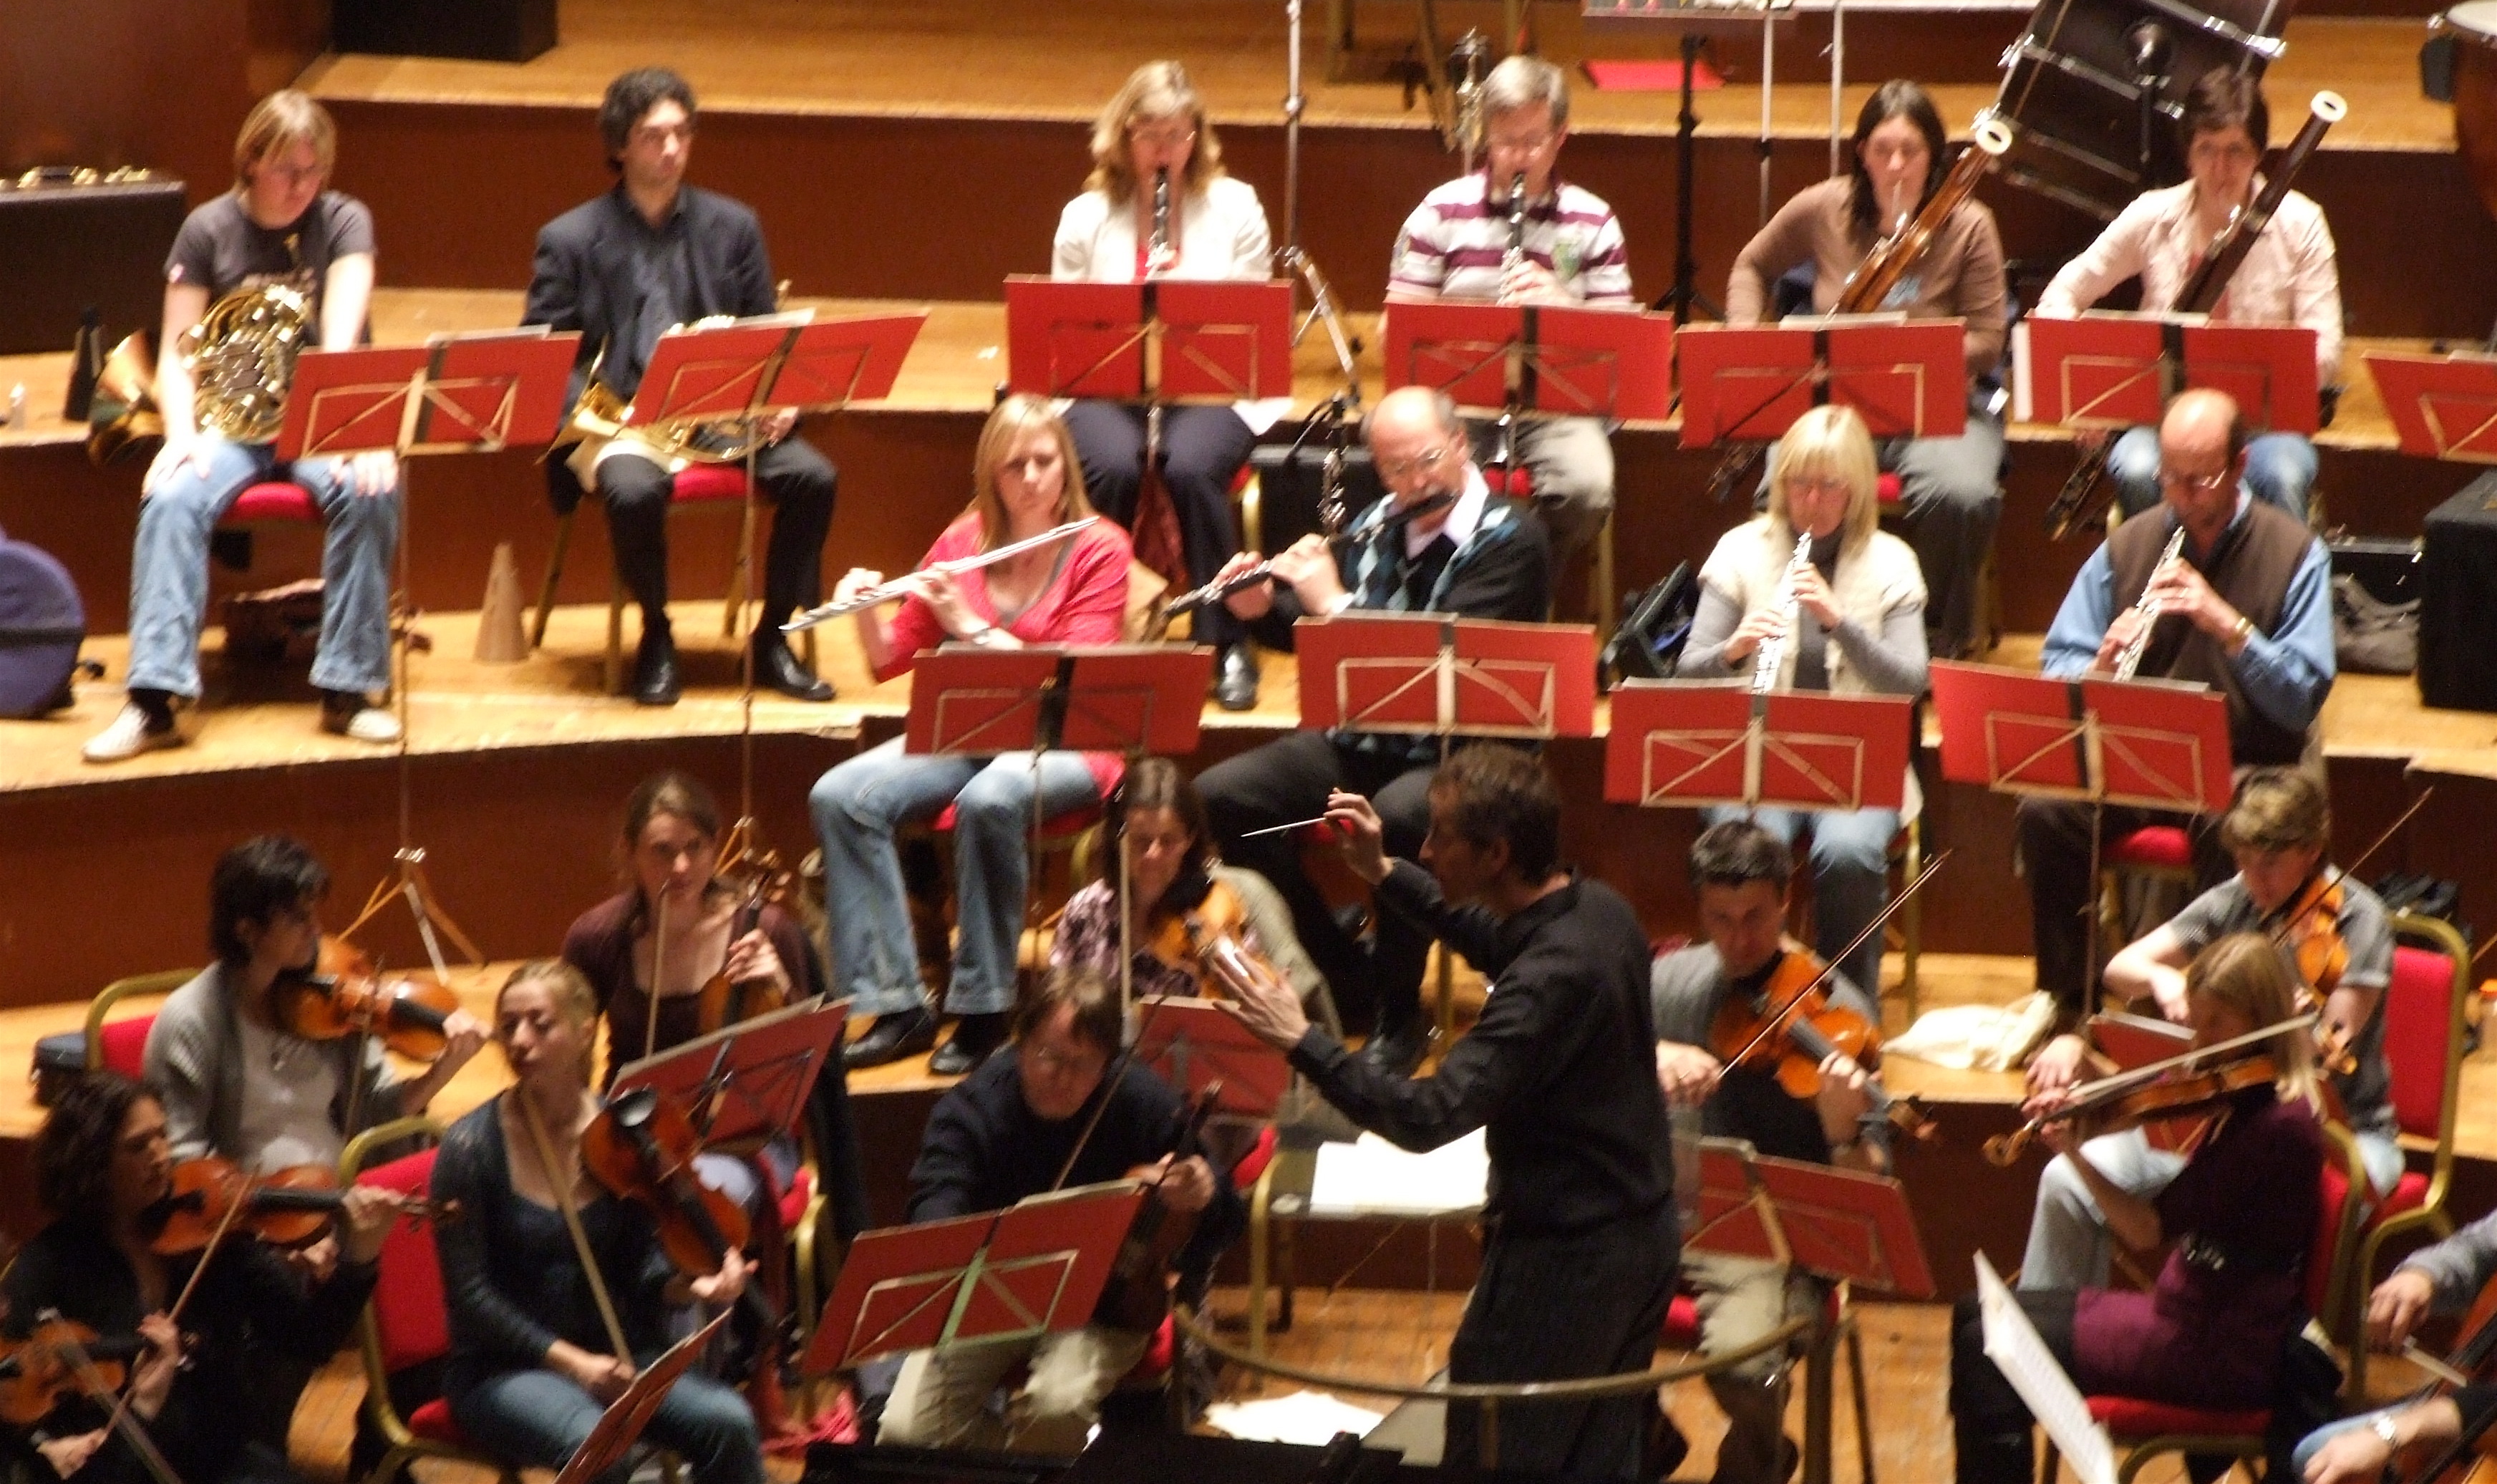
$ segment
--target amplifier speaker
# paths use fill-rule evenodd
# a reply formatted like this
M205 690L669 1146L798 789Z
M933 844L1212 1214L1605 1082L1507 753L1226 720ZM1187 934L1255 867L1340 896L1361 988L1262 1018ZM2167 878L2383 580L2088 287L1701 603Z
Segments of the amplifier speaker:
M2421 601L2418 673L2422 701L2430 707L2497 711L2497 473L2483 475L2429 514L2425 522L2418 584Z
M85 308L97 309L108 345L136 331L154 328L161 320L166 260L188 209L182 183L169 178L153 177L140 181L77 184L64 181L0 189L0 354L60 353L73 349Z
M556 0L333 0L332 44L339 51L514 62L527 61L552 48L556 43Z

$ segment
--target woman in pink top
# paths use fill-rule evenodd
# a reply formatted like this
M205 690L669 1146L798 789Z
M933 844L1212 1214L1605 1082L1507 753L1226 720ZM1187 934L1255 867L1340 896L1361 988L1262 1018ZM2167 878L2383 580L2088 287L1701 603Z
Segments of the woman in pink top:
M1004 1039L1027 885L1026 852L1036 776L1044 817L1064 813L1106 798L1122 766L1117 754L1068 752L1008 752L989 758L908 755L898 738L831 769L809 793L825 867L834 990L875 1022L844 1054L848 1066L880 1064L932 1047L937 1022L923 996L895 830L954 808L959 940L945 1010L960 1018L954 1036L931 1060L936 1073L968 1072ZM861 645L879 681L910 670L920 652L950 642L1004 648L1114 644L1122 638L1131 549L1123 531L1100 521L1074 537L957 577L933 568L1091 515L1069 430L1041 398L1018 394L994 411L977 445L973 502L936 540L892 618L873 607L856 615ZM855 568L837 586L838 599L883 582L880 573Z

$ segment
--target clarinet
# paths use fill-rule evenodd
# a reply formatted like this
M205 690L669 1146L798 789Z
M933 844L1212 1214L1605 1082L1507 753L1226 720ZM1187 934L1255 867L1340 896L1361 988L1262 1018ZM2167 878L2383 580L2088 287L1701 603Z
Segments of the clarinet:
M1526 208L1526 192L1527 178L1523 171L1512 174L1506 211L1508 240L1502 262L1503 276L1513 270L1525 259Z
M1506 209L1508 240L1502 261L1501 300L1507 300L1506 287L1509 277L1525 260L1527 176L1522 171L1512 174ZM1513 387L1495 426L1494 451L1486 462L1504 471L1512 469L1515 463L1514 432L1518 410L1516 391Z
M1798 533L1794 549L1772 602L1784 618L1783 632L1756 644L1750 689L1754 695L1765 695L1774 688L1786 649L1800 618L1798 588L1800 574L1810 564L1812 536L1808 530Z
M2155 600L2150 594L2161 573L2181 557L2186 532L2181 523L2164 550L2133 610L2143 620L2120 654L2114 674L2118 680L2130 680L2134 679L2145 654L2149 639L2156 625Z
M1153 202L1153 218L1147 257L1146 277L1151 278L1166 272L1171 266L1170 228L1171 208L1169 169L1160 166L1155 173Z

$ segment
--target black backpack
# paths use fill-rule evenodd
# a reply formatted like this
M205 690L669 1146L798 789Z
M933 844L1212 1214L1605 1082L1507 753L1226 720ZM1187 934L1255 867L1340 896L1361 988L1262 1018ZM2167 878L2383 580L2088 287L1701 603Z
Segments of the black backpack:
M0 535L0 718L39 717L72 703L72 679L79 667L79 651L86 633L82 602L66 567L47 552Z

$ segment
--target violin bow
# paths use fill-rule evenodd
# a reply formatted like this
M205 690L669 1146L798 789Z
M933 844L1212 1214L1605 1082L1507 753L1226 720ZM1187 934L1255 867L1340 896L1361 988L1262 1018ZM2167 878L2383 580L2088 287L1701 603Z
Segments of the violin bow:
M2334 868L2336 873L2326 885L2357 879L2357 870L2391 840L2410 820L2434 797L2435 785L2425 787L2415 801L2346 867ZM2293 898L2292 906L2270 930L2275 945L2285 938L2290 927L2300 916Z
M1889 919L1906 904L1949 858L1951 851L1943 851L1836 955L1827 961L1819 974L1763 1020L1761 1027L1729 1061L1739 1063L1754 1053L1770 1035L1774 1034L1815 990L1820 988L1846 960L1874 935L1882 931ZM1879 985L1872 987L1871 993L1878 1002Z
M129 1391L116 1392L106 1385L90 1355L74 1335L64 1335L57 1342L69 1362L80 1387L90 1399L109 1407L106 1431L120 1435L159 1484L183 1484L158 1448L138 1417L129 1412ZM57 1310L45 1310L38 1316L39 1322L49 1323L61 1318ZM134 1382L137 1365L131 1370Z
M1134 1037L1122 1049L1112 1073L1104 1078L1097 1104L1050 1188L1054 1192L1064 1187L1090 1138L1098 1128L1109 1104L1134 1062L1137 1048L1143 1044L1147 1033L1162 1006L1163 1000L1157 996L1147 1009Z
M647 1060L655 1054L655 1029L659 1007L661 981L664 971L664 951L667 921L666 890L663 886L653 906L653 948L650 983L646 996L645 1015L645 1044L641 1058Z
M582 1222L574 1195L575 1179L572 1170L557 1173L552 1143L536 1107L522 1088L516 1084L510 1094L518 1098L532 1143L586 1278L616 1358L631 1366L633 1357L612 1299Z

